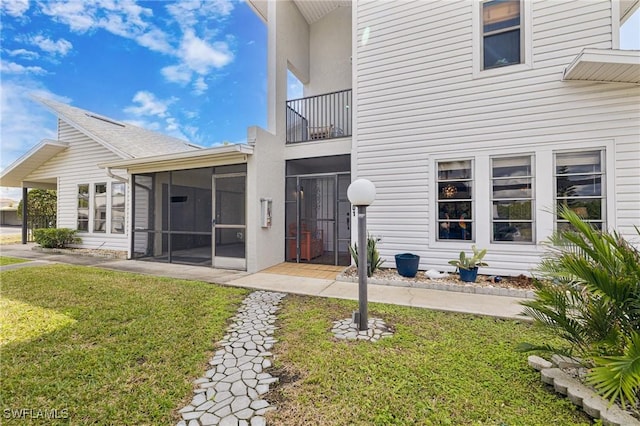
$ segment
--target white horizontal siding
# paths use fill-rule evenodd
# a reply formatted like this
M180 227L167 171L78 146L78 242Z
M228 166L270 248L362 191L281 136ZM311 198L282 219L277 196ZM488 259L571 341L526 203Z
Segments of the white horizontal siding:
M57 177L58 181L58 208L57 223L58 227L77 229L77 185L82 184L109 183L115 181L106 175L106 170L96 167L99 163L122 159L116 155L63 121L59 121L58 140L69 143L68 148L41 166L24 180L29 181L35 181ZM78 233L82 240L82 247L121 250L128 250L128 233L122 234L96 233ZM127 210L130 204L127 200Z
M460 249L469 250L471 243L436 245L431 233L435 208L431 191L433 156L449 155L456 158L472 158L488 150L494 153L525 152L530 146L532 152L541 147L549 152L568 146L579 147L583 143L614 147L607 154L615 157L615 170L607 171L607 179L614 180L613 193L606 196L616 216L608 221L626 236L634 236L633 225L640 225L640 139L639 120L640 88L634 85L562 81L562 72L583 48L612 48L610 1L556 1L534 0L532 6L532 67L515 72L473 77L473 4L468 1L398 1L357 3L357 32L355 82L357 96L356 169L353 176L369 178L377 187L377 199L369 209L368 220L370 231L382 238L380 249L387 262L393 264L393 254L408 251L421 255L421 268L446 269L446 262L457 256ZM490 244L487 271L504 274L526 272L536 264L543 249L541 245ZM476 226L488 226L489 220L477 212ZM549 163L542 168L553 173Z

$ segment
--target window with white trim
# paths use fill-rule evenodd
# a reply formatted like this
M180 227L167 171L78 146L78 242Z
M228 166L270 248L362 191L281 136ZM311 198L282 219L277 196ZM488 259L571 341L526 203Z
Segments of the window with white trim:
M517 242L532 243L534 239L534 192L533 159L531 155L510 157L495 157L491 159L492 203L492 242Z
M88 184L79 184L77 192L77 230L80 232L88 232L89 228L89 197L90 197Z
M524 63L524 58L522 22L522 0L491 0L481 3L481 34L482 70L486 70L510 65Z
M463 240L474 240L473 195L473 160L462 160L460 161L437 161L437 183L438 193L437 197L438 213L438 241Z
M93 232L99 232L103 233L106 232L107 214L107 187L106 183L98 183L94 185L94 223Z
M112 182L111 187L111 233L116 234L123 234L125 229L125 184L121 182Z
M605 195L603 190L605 174L604 165L604 150L599 150L555 153L556 207L566 206L575 212L585 221L600 229L605 228ZM560 231L568 229L570 224L556 216L556 229Z

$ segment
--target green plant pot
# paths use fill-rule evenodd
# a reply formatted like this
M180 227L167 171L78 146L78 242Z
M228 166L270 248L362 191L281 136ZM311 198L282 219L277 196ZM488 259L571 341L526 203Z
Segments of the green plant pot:
M476 282L478 270L477 266L476 268L470 269L465 269L459 268L459 274L461 281L466 282Z

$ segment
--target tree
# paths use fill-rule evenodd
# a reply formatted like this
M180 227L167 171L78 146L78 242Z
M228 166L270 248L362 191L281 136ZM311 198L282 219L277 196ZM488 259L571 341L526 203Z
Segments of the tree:
M28 192L27 215L27 224L29 228L47 228L56 226L57 208L57 194L55 190L47 190L34 188ZM22 218L23 199L18 203L18 217Z

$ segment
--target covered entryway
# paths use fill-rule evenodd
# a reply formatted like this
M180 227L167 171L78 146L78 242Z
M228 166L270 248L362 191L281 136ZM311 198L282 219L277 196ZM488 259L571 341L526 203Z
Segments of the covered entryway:
M296 160L287 161L286 194L286 221L285 252L286 260L291 262L336 265L350 265L350 257L348 249L350 242L350 204L346 195L350 179L350 159L348 155Z

